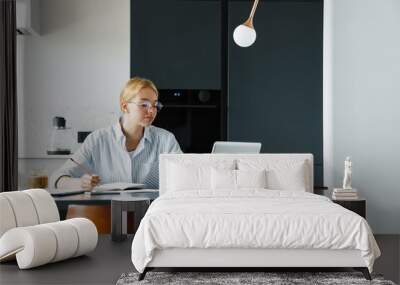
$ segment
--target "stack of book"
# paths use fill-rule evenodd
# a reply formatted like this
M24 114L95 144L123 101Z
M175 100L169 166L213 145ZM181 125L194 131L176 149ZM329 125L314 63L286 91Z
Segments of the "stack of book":
M332 196L333 199L338 200L355 200L359 198L358 195L358 193L356 189L350 189L334 188Z

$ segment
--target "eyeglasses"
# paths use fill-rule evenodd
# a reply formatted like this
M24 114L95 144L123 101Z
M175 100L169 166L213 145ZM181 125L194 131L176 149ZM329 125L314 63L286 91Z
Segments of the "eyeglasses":
M152 108L154 108L158 111L159 111L163 108L163 104L162 103L158 101L154 103L154 105L149 101L145 100L145 101L138 102L134 102L132 101L127 103L132 103L147 111L148 111Z

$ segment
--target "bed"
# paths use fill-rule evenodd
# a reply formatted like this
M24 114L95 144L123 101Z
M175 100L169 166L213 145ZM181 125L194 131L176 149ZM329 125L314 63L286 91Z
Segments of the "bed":
M214 154L162 154L160 158L160 197L153 202L139 226L132 244L132 261L136 269L141 273L138 279L143 279L147 271L154 268L191 267L232 267L241 270L245 268L296 267L351 267L362 271L366 279L370 279L374 261L379 256L380 252L368 223L360 216L334 203L327 197L313 194L313 156L309 154L256 154L252 155Z

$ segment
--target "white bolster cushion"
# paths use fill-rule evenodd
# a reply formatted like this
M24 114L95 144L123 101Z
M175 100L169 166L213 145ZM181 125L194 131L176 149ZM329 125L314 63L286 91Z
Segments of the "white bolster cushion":
M43 189L30 189L22 192L28 194L32 200L36 209L39 221L39 225L40 224L55 222L60 220L58 209L56 204L49 192Z
M13 210L10 203L7 198L3 197L5 196L0 195L0 237L6 232L10 229L14 228L17 226Z
M58 222L45 224L42 226L49 228L53 233L55 235L57 246L56 252L52 262L56 262L62 260L67 259L74 256L78 248L78 242L79 240L78 233L75 229L71 228L71 224L63 222Z
M39 223L37 213L34 205L32 200L29 195L25 194L24 191L15 191L11 192L4 192L0 194L8 200L12 209L14 214L17 227L22 227L36 225Z
M87 219L83 218L76 218L65 220L65 222L68 223L74 227L78 234L78 247L74 257L82 255L94 250L97 244L98 240L98 234L97 229L93 222Z
M91 251L96 247L98 238L96 227L90 220L82 218L78 218L63 221L26 227L15 228L6 232L0 239L0 261L8 260L11 258L16 257L18 265L20 269L26 269L36 267L47 263L54 262L85 254Z
M59 221L59 213L55 201L47 191L43 189L30 189L30 190L6 192L0 194L0 237L7 231L12 228L16 227L33 226L33 225Z
M53 232L48 228L41 225L35 225L37 226L22 227L11 229L2 236L0 240L0 261L14 259L15 254L16 256L17 262L20 269L26 269L42 265L51 262L56 252L57 246L56 239Z

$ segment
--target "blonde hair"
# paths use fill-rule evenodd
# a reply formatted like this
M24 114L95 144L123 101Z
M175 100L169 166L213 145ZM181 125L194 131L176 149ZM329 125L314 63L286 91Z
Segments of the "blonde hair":
M143 78L138 77L134 77L129 80L125 85L120 95L120 106L122 106L121 104L125 102L129 102L131 100L144 88L149 88L153 90L156 94L158 96L159 94L157 89L155 85L151 80Z

